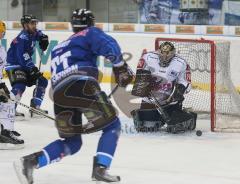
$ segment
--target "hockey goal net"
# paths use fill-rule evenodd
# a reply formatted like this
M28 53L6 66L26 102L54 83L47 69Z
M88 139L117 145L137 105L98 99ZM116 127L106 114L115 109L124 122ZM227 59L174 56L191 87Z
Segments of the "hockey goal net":
M192 89L189 93L185 95L185 100L183 106L191 109L199 114L210 114L211 128L212 131L235 132L240 132L240 97L231 80L230 63L230 41L214 41L201 39L197 40L189 39L167 38L156 38L155 43L155 49L157 49L162 42L169 41L173 43L176 49L176 54L185 59L190 66L191 72Z

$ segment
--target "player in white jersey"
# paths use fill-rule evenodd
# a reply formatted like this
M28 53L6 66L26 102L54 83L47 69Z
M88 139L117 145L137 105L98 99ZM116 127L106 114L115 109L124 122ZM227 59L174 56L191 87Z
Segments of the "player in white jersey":
M174 46L171 42L165 42L160 45L158 50L154 52L144 52L138 64L136 78L132 93L133 95L143 97L140 109L133 111L132 114L137 131L157 130L167 123L167 131L173 133L185 132L187 130L195 130L196 124L197 114L182 109L182 103L184 99L184 95L190 91L191 87L191 77L190 68L184 59L176 55L176 50ZM158 106L159 106L161 106L166 117L160 114Z
M15 111L15 103L9 100L10 96L12 97L10 98L14 98L14 96L10 94L9 90L5 84L2 80L3 76L3 71L6 61L6 53L5 49L1 46L0 47L0 126L0 149L18 149L23 148L24 144L24 141L18 138L20 135L18 132L14 131ZM6 27L4 22L0 20L0 41L4 36L6 31Z

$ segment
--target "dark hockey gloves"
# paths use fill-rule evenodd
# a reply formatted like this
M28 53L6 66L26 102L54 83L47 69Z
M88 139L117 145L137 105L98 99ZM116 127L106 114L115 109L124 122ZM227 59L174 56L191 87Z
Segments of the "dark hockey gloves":
M10 93L6 85L4 84L6 83L0 83L0 102L6 103L7 101L8 103L8 99L10 98Z
M169 100L167 101L172 102L178 101L179 102L180 102L184 100L184 96L183 96L185 92L186 88L183 84L175 84L175 86L173 90L174 90L172 95L171 95Z
M34 67L30 70L29 75L29 81L33 81L34 82L42 76L42 74L37 67Z
M43 35L40 36L39 41L39 45L41 50L44 51L46 50L49 44L48 36L43 34Z
M113 71L115 75L115 77L117 84L121 87L126 87L130 82L131 84L131 82L133 78L133 74L131 70L127 64L128 63L124 63L124 65L117 67L113 67Z

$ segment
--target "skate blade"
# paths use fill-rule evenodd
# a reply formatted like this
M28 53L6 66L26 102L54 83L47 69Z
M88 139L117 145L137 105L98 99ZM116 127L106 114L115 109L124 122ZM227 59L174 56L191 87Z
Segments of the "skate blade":
M16 144L4 143L0 143L0 150L16 150L23 149L25 147L24 144Z
M91 180L94 181L95 181L96 184L101 184L110 183L117 184L121 182L119 181L111 182L107 182L103 181Z
M107 181L101 180L103 181L99 180L95 179L97 178L92 177L92 181L96 183L97 184L108 183L112 183L116 184L121 182L121 181L120 177L118 181Z
M23 167L22 160L19 159L18 161L14 161L13 166L16 173L18 179L21 184L29 184L29 183L26 178L23 174L22 171L23 171Z

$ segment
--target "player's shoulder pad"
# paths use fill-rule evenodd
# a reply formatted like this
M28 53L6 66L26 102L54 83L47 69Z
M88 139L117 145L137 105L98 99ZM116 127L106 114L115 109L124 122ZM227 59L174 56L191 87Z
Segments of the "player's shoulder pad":
M93 35L97 35L105 33L99 28L92 26L86 29L88 29L88 34Z
M69 45L71 41L71 39L70 39L63 41L57 44L57 45L53 47L52 52L52 53L58 49L60 49Z
M92 26L88 28L90 31L103 32L100 28L93 26Z
M22 31L19 35L18 37L22 40L29 40L28 33L24 31Z
M143 56L146 61L159 60L159 56L157 52L151 51L147 52L146 52Z
M187 64L186 60L181 57L177 55L175 55L172 60L175 62L177 62L182 65L185 66L187 66Z

